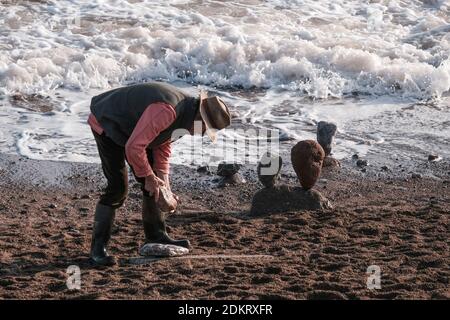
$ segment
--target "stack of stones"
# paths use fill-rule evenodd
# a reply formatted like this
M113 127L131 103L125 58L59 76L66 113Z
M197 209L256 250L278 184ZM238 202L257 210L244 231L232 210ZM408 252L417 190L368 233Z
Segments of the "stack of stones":
M258 165L258 177L261 183L266 187L256 192L252 200L252 204L250 214L255 216L282 212L306 210L323 210L332 208L331 203L318 191L311 189L319 178L325 153L322 147L315 140L305 140L297 143L291 150L291 160L295 171L303 188L296 186L291 186L283 184L276 185L279 175L282 163L281 157L269 153L264 155ZM269 168L268 172L263 170Z
M282 160L280 156L267 153L260 159L257 169L259 181L266 187L256 192L252 200L250 215L259 215L296 210L320 210L331 209L332 206L328 199L316 190L311 189L317 181L321 173L325 152L320 144L313 140L305 140L297 143L291 150L291 162L302 187L291 186L283 184L275 185L279 179L280 170L282 165Z

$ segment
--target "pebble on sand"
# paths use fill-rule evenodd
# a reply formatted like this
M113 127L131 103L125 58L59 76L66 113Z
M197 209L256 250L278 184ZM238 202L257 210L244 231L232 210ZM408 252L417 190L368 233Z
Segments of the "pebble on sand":
M368 161L366 160L359 159L356 163L357 166L360 167L364 167L368 166Z
M217 175L222 176L222 180L221 178L218 183L219 187L224 187L228 185L232 185L244 183L245 179L240 175L238 171L240 170L241 166L240 164L234 163L225 163L223 162L218 165L217 171Z
M338 168L342 166L341 165L340 162L336 159L332 157L328 156L326 156L323 161L322 167L334 168Z
M210 169L208 165L203 165L205 166L200 166L197 168L197 172L203 174L211 174L211 173Z
M293 167L298 177L303 188L307 190L312 188L314 186L320 175L323 162L325 155L323 148L317 142L313 140L304 140L297 143L291 150L291 159Z
M240 164L234 163L225 163L223 162L219 164L217 170L217 175L224 177L232 176L232 175L236 174L240 170L241 166Z
M317 140L318 142L322 147L324 151L326 156L328 156L331 152L334 139L337 129L337 125L333 123L324 121L320 121L318 124L317 129Z
M236 173L230 176L225 176L218 180L218 186L221 188L231 185L235 185L244 183L247 181L238 173Z
M257 172L259 181L267 188L273 188L280 176L280 172L282 165L282 159L279 155L271 154L267 151L262 157L257 167Z
M440 156L439 155L431 154L428 156L428 161L430 161L431 162L440 160Z

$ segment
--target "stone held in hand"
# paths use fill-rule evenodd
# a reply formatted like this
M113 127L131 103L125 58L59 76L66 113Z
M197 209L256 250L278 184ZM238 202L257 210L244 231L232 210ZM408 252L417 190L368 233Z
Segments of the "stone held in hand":
M278 155L273 154L266 152L262 157L257 167L257 172L259 181L267 188L271 188L275 186L276 183L280 176L280 172L282 165L282 158Z
M177 201L170 190L168 188L164 186L160 186L159 191L159 198L157 204L160 210L164 212L171 212L177 209Z
M323 162L325 155L323 148L317 142L313 140L304 140L297 143L291 150L291 159L293 167L302 186L306 190L310 189L314 186L320 175Z
M324 151L326 156L328 156L331 152L334 139L335 135L337 131L337 125L333 123L324 121L320 121L318 124L317 129L317 140L318 142L322 147Z

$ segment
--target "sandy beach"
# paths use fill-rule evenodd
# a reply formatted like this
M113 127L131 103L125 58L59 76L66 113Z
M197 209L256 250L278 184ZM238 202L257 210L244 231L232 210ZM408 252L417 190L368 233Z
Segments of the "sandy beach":
M130 259L138 257L138 248L144 242L141 223L139 186L132 182L128 199L116 218L110 250L119 260L119 265L105 269L94 269L87 264L94 206L104 184L99 165L31 160L15 156L0 154L0 298L5 299L244 299L449 299L449 199L450 167L448 162L423 162L423 169L433 173L433 178L412 176L395 168L390 171L369 165L363 173L351 159L342 162L342 168L325 169L315 189L329 199L334 208L329 210L276 212L256 217L250 214L252 196L262 187L256 180L255 168L249 167L242 170L247 183L237 186L216 187L214 174L199 173L195 168L173 166L172 182L174 191L183 199L179 210L168 218L171 235L191 239L193 258L167 258L141 265L132 265ZM68 290L66 268L75 264L81 268L81 290ZM381 268L381 289L367 289L367 267L376 264ZM298 185L295 175L288 164L282 170L282 183L293 186Z

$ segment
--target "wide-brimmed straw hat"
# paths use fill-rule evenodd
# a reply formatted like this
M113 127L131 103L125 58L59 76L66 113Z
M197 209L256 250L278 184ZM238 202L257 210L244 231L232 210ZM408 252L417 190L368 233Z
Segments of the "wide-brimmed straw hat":
M207 96L206 92L202 91L201 90L199 100L200 98L200 103L199 108L201 117L206 127L206 132L207 134L213 142L216 142L216 131L220 130L227 127L231 124L231 116L228 108L226 104L220 98L216 96L210 97Z

